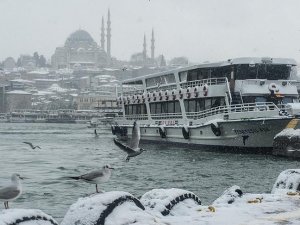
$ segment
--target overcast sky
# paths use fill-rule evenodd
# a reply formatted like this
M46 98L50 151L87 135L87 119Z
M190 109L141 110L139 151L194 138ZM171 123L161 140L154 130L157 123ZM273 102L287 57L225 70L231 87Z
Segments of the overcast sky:
M16 58L21 54L32 54L35 50L49 58L58 46L63 46L66 39L71 33L80 28L85 30L91 34L95 41L99 44L100 38L101 19L104 15L106 23L108 7L111 11L112 33L112 55L119 59L128 60L133 53L142 51L143 38L144 32L147 36L148 52L150 56L150 47L151 29L154 28L156 43L155 55L164 54L167 59L178 56L186 56L193 62L214 61L243 56L291 57L300 62L300 0L166 0L21 0L0 0L0 61L9 56Z

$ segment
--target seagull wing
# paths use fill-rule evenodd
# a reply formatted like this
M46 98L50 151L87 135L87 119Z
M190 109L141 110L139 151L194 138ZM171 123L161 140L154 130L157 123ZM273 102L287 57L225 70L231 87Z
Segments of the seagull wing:
M80 176L81 179L89 181L93 181L96 178L103 177L104 175L103 171L101 170L94 170L96 171L92 171L86 174Z
M140 129L137 123L135 121L134 124L132 131L132 136L131 141L129 147L134 150L135 150L139 148L140 134Z
M115 139L114 138L114 143L124 151L128 154L132 154L136 152L135 151L129 147L125 145L119 141Z
M7 200L12 199L16 197L20 194L20 190L15 187L11 186L10 186L0 189L0 199L3 200Z
M30 142L22 142L29 145L30 145L31 148L34 148L33 144Z

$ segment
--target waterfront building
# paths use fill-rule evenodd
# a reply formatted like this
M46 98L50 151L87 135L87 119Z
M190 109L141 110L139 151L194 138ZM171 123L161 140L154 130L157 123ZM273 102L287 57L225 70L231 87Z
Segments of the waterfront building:
M109 91L100 91L90 92L86 91L88 92L83 92L79 94L75 98L75 104L77 105L77 109L80 110L85 110L104 109L102 110L111 109L117 109L119 108L117 104L116 97L116 95Z
M12 91L6 92L6 96L7 110L9 112L20 109L31 109L32 105L32 99L31 101L32 95L33 94L20 90L16 90Z

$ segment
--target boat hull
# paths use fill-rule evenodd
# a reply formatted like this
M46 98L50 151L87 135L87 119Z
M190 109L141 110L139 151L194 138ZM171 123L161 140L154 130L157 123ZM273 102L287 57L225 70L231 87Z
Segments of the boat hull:
M176 126L167 126L163 127L163 132L161 126L144 126L140 125L141 133L141 140L171 143L175 143L197 145L201 145L238 148L265 148L269 149L272 148L275 135L277 134L285 128L291 120L291 118L271 118L269 119L237 120L231 120L219 122L216 125L208 124L200 126L190 126L183 131L184 128L180 125ZM119 125L119 127L126 127L127 131L126 132L115 133L124 139L124 133L127 138L131 138L131 132L132 128L128 126L123 126ZM216 132L216 127L218 132Z

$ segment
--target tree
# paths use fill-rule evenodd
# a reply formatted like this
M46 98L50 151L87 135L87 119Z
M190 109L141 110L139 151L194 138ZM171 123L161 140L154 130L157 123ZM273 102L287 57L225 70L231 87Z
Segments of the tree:
M45 67L46 65L46 60L44 56L42 55L40 55L38 65L40 67Z
M37 67L39 63L39 56L38 52L34 52L33 57L35 61L35 66Z

